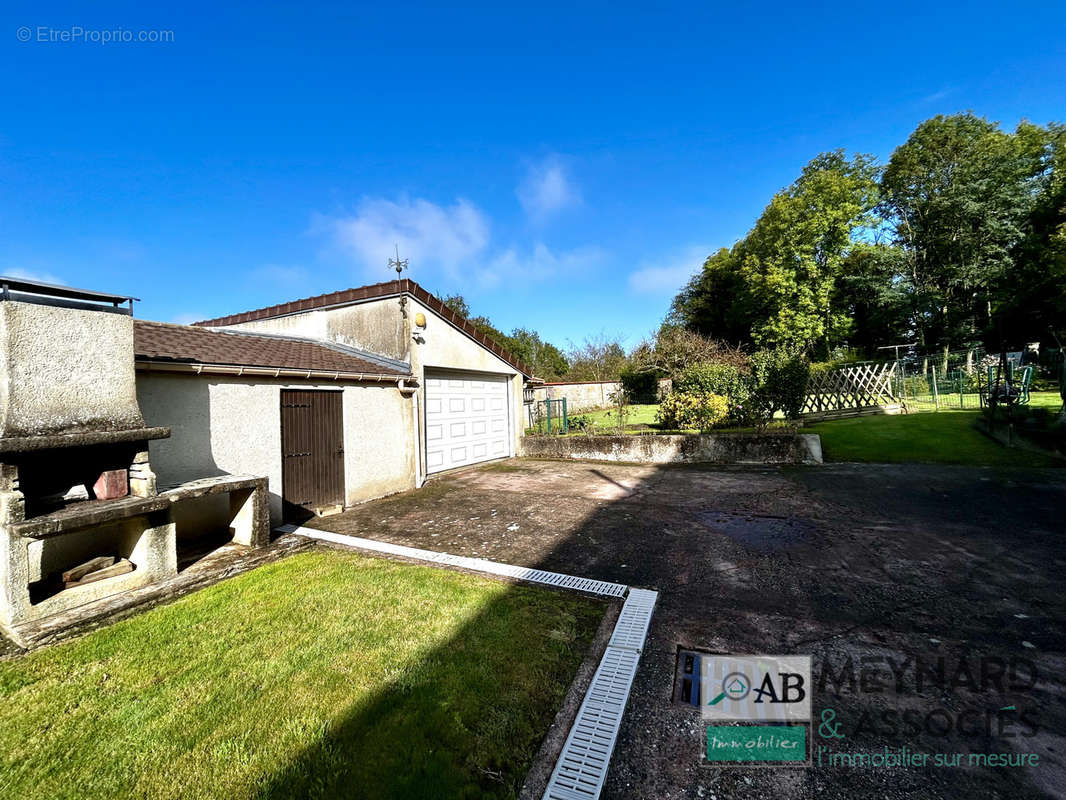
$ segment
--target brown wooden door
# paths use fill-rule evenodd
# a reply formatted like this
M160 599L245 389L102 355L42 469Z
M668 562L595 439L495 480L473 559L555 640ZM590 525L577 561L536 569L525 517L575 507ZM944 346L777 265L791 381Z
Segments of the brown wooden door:
M287 520L306 519L320 509L344 504L344 467L342 401L342 393L334 391L300 390L281 390L281 429L284 513Z

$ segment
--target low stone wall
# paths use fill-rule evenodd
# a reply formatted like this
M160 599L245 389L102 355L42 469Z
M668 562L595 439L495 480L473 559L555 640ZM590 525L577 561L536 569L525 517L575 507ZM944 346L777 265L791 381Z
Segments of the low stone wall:
M758 464L821 464L822 460L820 437L816 434L778 434L723 433L719 434L562 436L528 436L523 438L523 454L530 457L659 464L674 463Z
M569 414L590 410L606 408L611 405L610 395L620 389L621 385L618 381L607 381L603 382L567 383L550 383L534 388L534 400L538 402L548 399L567 398L567 410ZM668 378L659 381L660 394L669 391L671 382Z
M1038 453L1057 458L1066 458L1066 447L1056 447L1057 442L1050 437L1046 437L1042 440L1035 437L1022 427L1004 422L990 423L986 416L982 415L975 420L975 427L986 435L1009 448L1015 448Z

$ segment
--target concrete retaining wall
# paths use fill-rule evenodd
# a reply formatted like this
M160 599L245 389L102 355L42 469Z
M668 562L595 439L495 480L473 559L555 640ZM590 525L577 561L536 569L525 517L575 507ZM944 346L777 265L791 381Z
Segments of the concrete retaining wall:
M662 435L544 436L528 436L523 439L524 455L532 457L661 464L670 463L768 464L821 464L822 460L820 437L816 434L769 434L723 433L718 434Z
M606 408L612 405L610 395L620 389L621 383L614 381L604 382L570 383L552 383L534 388L534 400L539 402L548 399L567 398L567 411L571 414L583 411ZM659 381L660 393L669 392L671 382L668 378Z

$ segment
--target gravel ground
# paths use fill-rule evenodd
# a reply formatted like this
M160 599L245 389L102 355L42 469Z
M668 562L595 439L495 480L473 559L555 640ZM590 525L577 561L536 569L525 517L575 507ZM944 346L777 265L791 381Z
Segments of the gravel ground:
M423 489L375 502L313 524L334 531L654 588L661 597L602 796L611 798L895 798L1066 797L1066 693L1063 688L1066 607L1062 534L1066 526L1066 472L913 465L832 465L804 468L681 468L525 460L514 460L436 478ZM1036 753L1038 766L879 768L822 764L806 768L709 768L699 766L701 727L697 709L672 701L679 648L736 654L775 653L811 654L815 666L813 743L849 753L900 749L933 753L972 753ZM917 687L911 670L897 691L885 658L899 664L909 658L935 666L942 657L947 685ZM1018 681L1035 665L1035 686L979 685L982 659L1018 660ZM827 668L839 673L849 659L883 684L817 686ZM825 708L835 709L845 740L818 739L818 717ZM1011 724L999 732L997 710L1009 704L1035 724L1030 727L1001 714ZM919 730L888 729L889 715L907 711Z

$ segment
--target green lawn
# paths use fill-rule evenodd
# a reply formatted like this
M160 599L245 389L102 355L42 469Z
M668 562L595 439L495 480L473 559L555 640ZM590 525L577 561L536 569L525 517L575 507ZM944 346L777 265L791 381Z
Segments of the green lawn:
M64 644L0 663L0 796L16 798L163 797L514 797L603 615L603 604L577 595L533 587L509 585L470 575L334 552L297 555L205 589L176 602Z
M1025 450L1007 448L980 433L972 424L981 411L946 411L937 412L871 416L824 422L806 426L802 431L820 434L824 458L828 461L897 463L909 462L963 464L995 466L1065 466L1066 462Z
M1062 399L1057 391L1031 392L1029 405L1033 407L1039 407L1062 408ZM913 411L925 412L938 410L936 405L932 399L914 400L907 400L908 407ZM940 410L958 410L959 396L955 394L943 394L940 400ZM975 393L965 395L963 401L965 410L980 410L980 397Z
M627 430L643 429L655 424L655 415L658 409L658 404L649 404L643 405L635 404L628 407L629 413L626 422ZM609 432L616 431L618 426L617 411L613 409L597 411L581 412L570 416L581 416L586 417L592 422L593 428L596 432Z
M1047 391L1043 392L1031 392L1029 405L1033 407L1043 407L1057 409L1062 407L1063 403L1060 394L1056 391Z
M1066 462L1029 451L1007 448L980 433L972 425L980 411L943 409L934 413L930 410L906 415L862 417L807 425L802 431L821 434L823 453L827 461L902 463L909 462L1017 466L1065 466ZM627 423L626 432L654 429L657 405L632 405ZM612 409L572 415L590 418L595 432L612 433L617 431L617 413ZM1029 404L1034 407L1060 408L1063 402L1057 392L1033 392Z
M626 422L626 432L635 432L649 429L661 433L698 433L694 430L685 431L660 429L655 419L659 404L629 405L629 415ZM592 423L594 432L607 434L617 432L617 412L613 409L599 411L583 412L570 416L575 417L581 416L589 418ZM742 431L754 431L754 428L736 427L717 429L721 431L737 432ZM779 412L778 417L783 421L783 417Z

